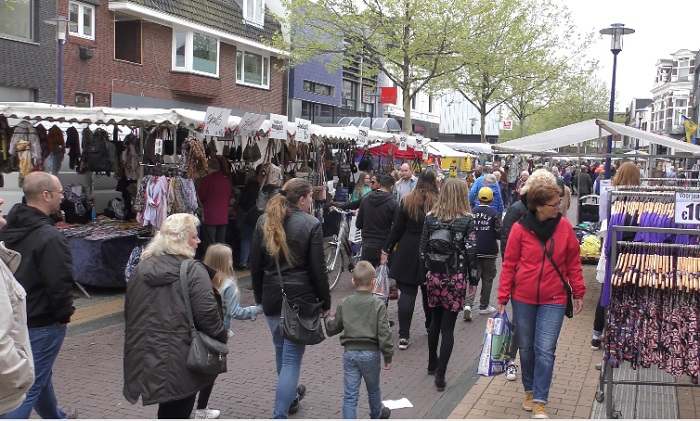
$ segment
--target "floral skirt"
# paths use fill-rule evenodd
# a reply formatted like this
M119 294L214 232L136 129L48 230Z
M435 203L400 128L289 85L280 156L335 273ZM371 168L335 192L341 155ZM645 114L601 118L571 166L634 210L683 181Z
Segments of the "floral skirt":
M467 284L462 273L457 274L450 276L444 273L427 272L426 277L426 283L428 307L442 307L453 312L459 312L464 306L467 290Z

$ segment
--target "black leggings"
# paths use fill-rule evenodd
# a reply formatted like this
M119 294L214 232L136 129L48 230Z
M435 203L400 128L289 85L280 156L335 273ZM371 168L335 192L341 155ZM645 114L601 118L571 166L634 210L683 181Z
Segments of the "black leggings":
M452 312L442 307L431 307L432 315L432 321L429 330L428 340L429 352L429 364L434 361L438 361L436 375L444 377L449 360L453 349L454 341L454 329L459 312ZM439 357L437 351L439 340L442 335Z
M206 386L199 391L199 395L197 401L197 409L206 409L208 405L208 402L214 386L214 383L209 384L211 385Z
M602 335L605 325L605 307L601 306L600 301L602 297L603 292L601 287L601 298L598 300L595 315L593 329L596 332L600 332L597 334Z
M412 319L414 313L415 303L417 296L418 286L404 283L397 281L397 286L400 292L398 304L399 338L409 339ZM425 328L428 329L430 325L432 314L427 301L427 293L425 285L420 285L422 300L422 304L425 315Z
M159 404L158 411L158 419L189 419L194 406L196 393L188 397L178 400L162 403Z

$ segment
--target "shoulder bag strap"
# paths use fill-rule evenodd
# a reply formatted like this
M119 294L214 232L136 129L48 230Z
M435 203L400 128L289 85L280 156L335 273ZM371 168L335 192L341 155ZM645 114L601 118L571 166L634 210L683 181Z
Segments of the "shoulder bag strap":
M569 287L570 285L565 279L563 275L560 271L558 267L553 260L553 258L549 251L546 248L545 243L538 239L542 248L543 252L550 262L556 271L559 276L561 281L565 284L566 287Z
M189 294L188 289L187 269L192 259L185 259L182 263L180 269L180 280L181 286L183 293L185 305L191 329L195 329Z
M283 296L286 296L283 285L283 279L281 275L281 272L279 262L279 258L277 257L275 257L275 261L278 278L280 283L281 289Z

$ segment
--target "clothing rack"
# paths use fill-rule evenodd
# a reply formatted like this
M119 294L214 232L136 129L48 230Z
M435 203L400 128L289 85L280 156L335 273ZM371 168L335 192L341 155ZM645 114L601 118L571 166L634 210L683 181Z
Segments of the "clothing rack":
M606 417L615 419L623 418L623 414L618 410L615 409L615 403L613 397L613 391L614 385L642 386L676 387L700 387L700 384L659 381L617 380L613 380L613 366L607 355L601 368L601 372L599 380L599 388L596 394L596 400L601 403L607 394L606 407ZM700 245L688 245L657 243L622 241L617 240L617 232L631 232L635 233L642 232L665 234L696 235L700 235L700 229L664 228L641 227L631 226L614 226L610 227L612 232L611 263L613 268L616 266L618 254L617 250L619 245L623 246L638 245L641 247L657 247L670 249L689 250L700 250ZM629 193L643 193L641 192L621 192L626 194ZM606 319L606 329L608 328Z
M700 191L700 187L688 186L616 186L616 191L620 192L641 191Z

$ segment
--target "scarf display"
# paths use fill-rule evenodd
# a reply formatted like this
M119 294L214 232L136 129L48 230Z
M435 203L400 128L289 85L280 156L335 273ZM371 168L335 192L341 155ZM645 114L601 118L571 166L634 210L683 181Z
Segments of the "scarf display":
M181 177L174 177L146 175L141 181L134 202L134 211L137 212L136 220L144 226L151 225L158 229L169 215L175 213L187 213L194 214L198 207L197 196L193 180Z

